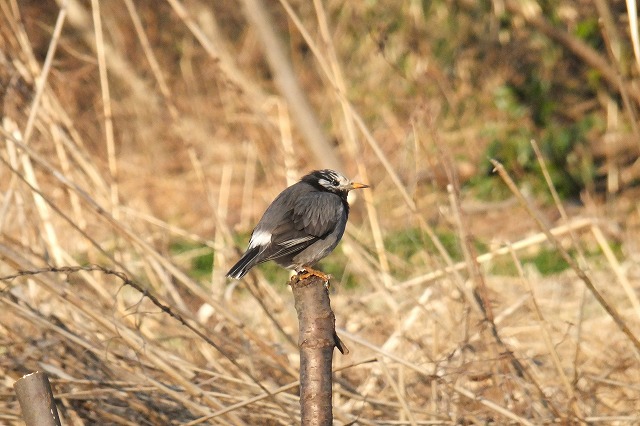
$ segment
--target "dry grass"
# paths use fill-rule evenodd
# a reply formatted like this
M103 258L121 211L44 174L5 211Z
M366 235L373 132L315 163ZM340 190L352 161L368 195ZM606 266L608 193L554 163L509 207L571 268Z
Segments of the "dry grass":
M49 373L65 424L296 424L299 420L295 311L284 282L270 282L260 269L240 283L228 283L223 275L238 255L236 234L246 233L273 196L308 169L327 165L303 142L308 137L298 128L295 111L275 91L257 34L247 25L241 9L198 2L60 2L0 1L0 94L2 102L0 165L0 372L0 424L19 424L20 411L12 391L12 382L35 369ZM416 1L388 12L412 24L394 31L379 10L354 2L282 2L269 6L288 42L296 74L348 173L374 186L353 204L348 234L332 258L345 267L333 284L332 302L341 336L352 352L347 358L336 354L334 415L337 424L541 424L550 423L637 424L640 399L639 211L633 190L598 203L585 192L585 207L566 212L546 174L554 205L540 206L514 187L512 200L500 203L475 201L457 186L476 174L487 143L482 131L485 120L506 128L515 126L493 103L492 91L511 76L497 49L462 44L453 69L444 72L425 39L435 36L432 25L446 21L444 2L425 19ZM618 87L624 99L620 112L613 104L616 85L584 103L607 119L606 133L632 138L636 129L634 95L626 93L638 81L635 70ZM572 266L562 273L542 274L526 260L545 248ZM416 251L406 257L391 249L389 239L409 229L417 231ZM214 252L211 276L193 278L191 259ZM460 22L460 42L468 42L471 22ZM441 239L454 234L459 258ZM541 25L534 10L520 24ZM606 171L610 183L620 170L610 163ZM196 248L177 252L171 248L177 241Z

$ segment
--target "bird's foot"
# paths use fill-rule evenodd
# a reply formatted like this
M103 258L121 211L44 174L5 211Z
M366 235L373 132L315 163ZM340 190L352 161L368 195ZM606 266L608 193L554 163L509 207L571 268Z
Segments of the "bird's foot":
M304 267L298 271L297 278L299 280L303 280L308 278L314 276L318 277L324 281L326 286L329 287L329 280L333 277L329 274L326 274L318 270L308 267Z

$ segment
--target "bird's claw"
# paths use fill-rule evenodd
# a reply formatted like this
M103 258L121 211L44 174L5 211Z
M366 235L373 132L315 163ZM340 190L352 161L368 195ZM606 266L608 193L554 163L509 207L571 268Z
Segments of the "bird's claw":
M329 282L332 277L330 274L326 274L318 270L308 267L304 267L306 268L299 270L297 276L298 280L303 280L308 278L314 276L318 277L324 281L327 288L329 287Z

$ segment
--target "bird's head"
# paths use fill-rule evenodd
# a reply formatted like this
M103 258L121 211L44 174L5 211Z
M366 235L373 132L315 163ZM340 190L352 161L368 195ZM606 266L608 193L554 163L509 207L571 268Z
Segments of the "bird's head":
M341 174L333 170L327 169L322 170L316 170L303 177L302 180L329 192L340 194L345 194L354 189L367 188L368 185L351 181Z

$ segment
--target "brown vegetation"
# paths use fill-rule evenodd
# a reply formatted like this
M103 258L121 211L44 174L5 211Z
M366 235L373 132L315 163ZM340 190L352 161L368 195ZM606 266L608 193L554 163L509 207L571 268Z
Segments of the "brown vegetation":
M0 327L0 423L20 424L20 411L11 385L24 374L38 370L48 373L64 424L295 424L299 422L296 317L285 276L265 266L238 283L225 281L224 274L237 257L239 244L274 195L309 169L342 164L346 173L373 186L354 201L346 237L325 265L334 275L331 300L340 335L352 353L335 356L334 415L336 424L540 424L547 423L638 424L640 349L638 162L639 59L635 56L625 1L585 1L547 2L521 1L342 2L268 2L266 12L286 54L320 131L309 133L294 95L286 94L274 49L244 7L260 8L260 2L144 1L0 1ZM525 189L511 188L491 171L488 154L505 163L504 180L514 179ZM566 269L552 272L533 262L546 252ZM486 182L509 197L481 197ZM529 139L539 139L541 150L534 150ZM561 201L556 192L581 203ZM204 275L195 262L208 262ZM541 184L528 184L533 173Z

